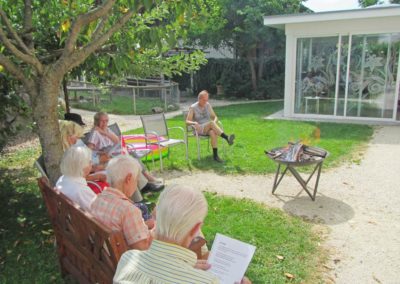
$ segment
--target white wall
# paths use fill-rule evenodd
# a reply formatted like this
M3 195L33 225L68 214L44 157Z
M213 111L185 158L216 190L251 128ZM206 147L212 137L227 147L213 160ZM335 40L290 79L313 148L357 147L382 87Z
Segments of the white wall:
M285 24L286 38L285 89L284 110L284 116L289 117L295 117L294 110L295 84L296 56L296 44L298 36L299 37L336 36L340 34L344 35L357 34L396 33L400 31L400 16L395 16L380 18L358 19L353 19L333 21L327 21L303 23Z

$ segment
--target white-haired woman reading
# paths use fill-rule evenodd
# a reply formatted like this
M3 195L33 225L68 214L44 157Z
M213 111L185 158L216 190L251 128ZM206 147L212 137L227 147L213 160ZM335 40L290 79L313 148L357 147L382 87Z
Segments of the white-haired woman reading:
M122 283L126 284L133 283L202 283L206 284L220 283L219 279L214 275L204 270L210 269L210 265L203 260L198 260L195 253L189 250L190 244L199 234L208 210L207 202L201 191L188 187L180 185L176 185L165 189L160 195L157 205L157 217L154 238L151 245L148 250L144 251L130 250L123 254L118 264L116 272L114 276L113 283ZM252 284L248 278L244 277L241 284Z
M96 194L88 187L85 179L89 174L91 170L91 151L89 148L81 146L74 146L69 148L65 151L60 165L62 176L58 180L56 184L56 188L81 207L84 211L89 211L92 203L96 198Z

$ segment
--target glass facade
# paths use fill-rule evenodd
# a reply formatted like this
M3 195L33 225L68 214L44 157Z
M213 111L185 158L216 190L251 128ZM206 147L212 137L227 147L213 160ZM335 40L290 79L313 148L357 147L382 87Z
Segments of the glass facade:
M389 33L391 34L343 35L327 37L297 38L296 75L294 111L297 114L309 114L339 116L380 118L387 119L396 118L397 104L396 100L397 96L396 84L399 60L400 40L400 33Z

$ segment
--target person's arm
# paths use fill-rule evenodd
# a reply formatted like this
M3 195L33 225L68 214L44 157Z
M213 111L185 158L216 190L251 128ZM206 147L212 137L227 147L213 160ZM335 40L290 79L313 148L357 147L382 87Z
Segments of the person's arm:
M206 271L207 270L210 268L211 268L211 266L207 261L206 259L198 259L194 267L194 268Z
M122 230L124 234L126 240L130 249L144 250L148 249L153 239L151 234L149 230L142 217L140 209L131 204L131 206L127 207L123 214L122 221Z
M193 126L198 125L198 122L194 121L193 120L193 113L194 113L192 108L190 108L188 114L186 118L186 123L187 125L191 125Z
M115 134L109 129L104 130L98 127L96 127L95 130L99 132L102 135L108 138L115 144L119 143L119 137Z
M86 180L89 181L106 181L106 175L102 173L93 173L95 174L91 174L86 177Z
M149 237L146 239L144 239L133 244L129 245L130 250L131 249L142 250L147 250L149 248L152 241L152 238L150 234L149 233Z
M213 109L211 105L209 103L208 105L210 114L210 118L216 123L218 122L218 118Z

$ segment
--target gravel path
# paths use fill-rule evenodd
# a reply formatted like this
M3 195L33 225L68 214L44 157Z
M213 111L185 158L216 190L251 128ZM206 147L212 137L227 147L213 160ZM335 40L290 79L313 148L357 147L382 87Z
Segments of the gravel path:
M400 157L400 127L396 126L378 127L362 159L360 164L347 164L331 170L323 171L315 203L301 189L299 185L292 176L285 177L277 190L277 195L272 195L271 191L274 175L221 176L213 172L187 173L183 175L173 174L167 179L167 183L190 184L199 189L240 198L245 197L264 203L269 206L280 208L290 214L300 216L314 223L326 225L329 229L326 245L330 252L329 261L325 267L329 270L326 277L326 283L399 283L400 253Z
M300 190L300 186L290 175L284 178L275 195L270 194L274 176L270 174L266 175L224 176L211 172L173 172L163 173L167 184L177 183L189 184L198 189L241 198L245 197L281 209L290 214L300 216L313 223L320 224L327 227L329 232L325 244L331 254L328 259L325 283L399 283L400 259L400 126L376 127L374 135L359 163L348 163L334 169L323 171L316 200L312 202L308 196ZM138 116L122 116L110 115L110 122L117 121L123 130L140 127L140 120ZM80 110L72 110L81 113L86 123L91 124L93 113ZM223 105L229 103L222 101L210 101L214 105ZM181 111L168 114L168 117L181 114ZM182 107L186 108L192 102L188 102Z

